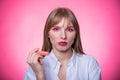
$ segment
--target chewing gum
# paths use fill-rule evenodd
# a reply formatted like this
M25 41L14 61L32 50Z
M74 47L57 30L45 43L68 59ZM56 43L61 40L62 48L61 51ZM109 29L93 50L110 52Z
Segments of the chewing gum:
M47 56L48 54L48 52L44 51L37 51L37 53L43 56Z

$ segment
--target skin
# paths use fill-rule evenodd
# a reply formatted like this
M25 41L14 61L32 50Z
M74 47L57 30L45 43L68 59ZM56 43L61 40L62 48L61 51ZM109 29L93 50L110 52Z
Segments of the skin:
M27 62L31 67L35 73L36 75L36 79L39 80L45 80L44 71L42 64L43 64L42 59L43 59L43 55L39 53L43 53L41 52L38 53L40 54L36 53L39 51L39 48L37 48L29 52L27 59Z
M76 33L72 24L70 22L69 25L67 20L63 18L59 23L51 28L49 32L49 37L52 44L53 51L56 56L57 57L59 61L63 61L63 60L68 58L69 59L72 55L72 48L71 47L74 41ZM61 46L60 47L59 42L67 42L67 45L63 46Z
M61 67L60 68L59 73L58 75L61 80L66 80L66 75L67 63L71 57L72 55L72 47L71 47L74 41L76 33L72 24L70 22L69 25L67 20L63 18L59 23L55 25L50 29L49 34L50 41L52 45L53 51L56 56L60 62L61 63ZM42 65L43 64L42 62L43 56L44 55L40 54L37 53L39 49L38 48L33 50L29 53L27 60L28 64L29 64L35 73L36 75L37 80L45 80L44 69ZM67 43L63 46L60 45L59 42L65 42Z

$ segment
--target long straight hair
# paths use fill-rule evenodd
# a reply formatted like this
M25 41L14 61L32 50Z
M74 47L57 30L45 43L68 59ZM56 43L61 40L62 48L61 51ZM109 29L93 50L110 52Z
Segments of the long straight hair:
M77 53L84 54L81 41L80 34L79 25L77 20L74 14L70 9L66 8L57 8L53 10L49 15L45 24L44 32L43 43L42 50L45 51L50 52L52 48L52 45L48 36L49 31L53 26L57 24L64 18L66 19L73 24L74 29L75 27L76 34L74 42L72 45L72 47Z

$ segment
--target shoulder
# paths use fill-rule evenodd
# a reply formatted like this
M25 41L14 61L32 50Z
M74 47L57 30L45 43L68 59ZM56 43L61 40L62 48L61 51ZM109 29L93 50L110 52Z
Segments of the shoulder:
M81 65L85 65L89 67L96 67L100 68L98 61L92 56L87 54L81 54L77 53L76 56L76 61L81 64L82 62L83 64Z
M82 54L76 53L76 57L81 60L88 61L96 61L96 60L93 56L86 54Z
M81 54L83 55L79 54L76 54L76 62L79 66L80 70L82 69L84 74L84 72L88 74L89 74L90 80L100 80L101 76L101 70L100 66L98 62L93 56L86 54Z
M85 53L83 54L76 52L73 48L73 55L75 55L76 59L77 60L81 61L86 62L96 61L96 59L92 56Z
M77 57L79 61L78 61L81 66L82 69L84 70L83 73L85 72L85 74L88 74L89 80L101 80L101 69L99 64L97 60L92 56L87 54L82 54L84 55L77 54ZM81 63L82 63L82 64L81 65Z

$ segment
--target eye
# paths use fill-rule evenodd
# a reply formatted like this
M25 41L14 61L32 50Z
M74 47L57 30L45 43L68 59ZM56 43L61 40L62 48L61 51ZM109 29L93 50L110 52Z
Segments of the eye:
M66 29L70 32L73 32L74 30L74 28L73 27L69 27Z
M57 27L53 27L52 29L53 31L57 31L61 28Z

